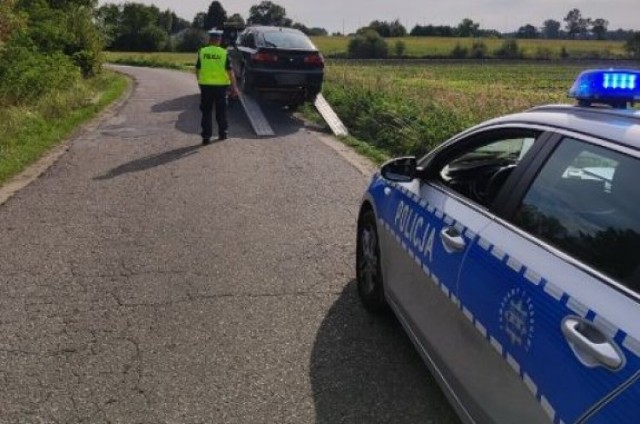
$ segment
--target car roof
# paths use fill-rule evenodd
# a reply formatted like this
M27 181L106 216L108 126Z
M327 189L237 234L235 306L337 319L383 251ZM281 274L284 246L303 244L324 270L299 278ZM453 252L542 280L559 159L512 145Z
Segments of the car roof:
M520 123L535 124L569 130L611 141L640 150L640 110L628 109L615 109L603 107L586 107L567 105L547 105L533 108L526 111L497 118L485 122L480 126L510 123Z
M246 28L249 29L262 32L271 32L276 31L292 33L301 34L305 34L300 31L300 30L293 28L284 27L270 26L251 26Z

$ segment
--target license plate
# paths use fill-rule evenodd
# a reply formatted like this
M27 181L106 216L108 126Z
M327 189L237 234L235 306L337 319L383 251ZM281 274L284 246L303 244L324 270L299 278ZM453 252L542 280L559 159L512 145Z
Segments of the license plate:
M276 76L276 78L279 84L286 85L300 85L304 84L305 80L305 76L302 74L280 74Z

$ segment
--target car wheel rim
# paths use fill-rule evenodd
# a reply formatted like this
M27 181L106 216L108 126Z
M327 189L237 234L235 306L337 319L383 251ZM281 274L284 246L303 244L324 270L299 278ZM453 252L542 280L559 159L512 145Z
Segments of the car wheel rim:
M372 227L368 226L362 230L361 247L361 279L363 286L364 292L368 294L372 293L376 287L378 276L378 265L377 242L377 237L375 231Z

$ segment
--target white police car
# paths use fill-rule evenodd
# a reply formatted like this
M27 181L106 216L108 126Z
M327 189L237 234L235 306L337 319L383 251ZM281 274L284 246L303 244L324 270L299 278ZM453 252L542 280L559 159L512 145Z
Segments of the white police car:
M484 122L458 135L417 161L413 156L390 161L375 175L363 199L358 221L357 264L358 291L365 306L373 312L391 306L464 422L482 423L640 423L640 112L626 106L640 99L640 71L583 71L569 93L578 100L578 106L546 106Z

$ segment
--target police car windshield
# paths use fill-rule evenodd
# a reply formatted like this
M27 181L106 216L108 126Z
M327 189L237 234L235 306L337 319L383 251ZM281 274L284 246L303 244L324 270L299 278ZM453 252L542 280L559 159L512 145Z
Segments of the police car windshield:
M273 31L263 33L264 44L268 47L290 49L315 50L315 47L307 37L303 34L291 32Z

